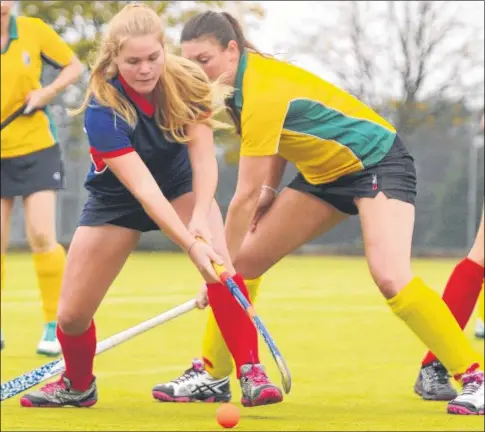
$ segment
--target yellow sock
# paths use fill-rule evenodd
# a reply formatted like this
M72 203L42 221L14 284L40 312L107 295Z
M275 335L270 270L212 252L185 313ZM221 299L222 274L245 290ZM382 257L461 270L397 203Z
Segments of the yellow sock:
M485 321L484 314L485 310L484 299L484 289L482 284L482 289L477 303L478 311L478 317L482 322Z
M215 319L212 309L209 308L209 314L203 341L202 353L205 365L205 369L214 377L219 379L230 375L233 369L233 360ZM256 279L245 281L251 301L254 303L262 280L262 276Z
M443 364L451 375L463 374L472 364L479 363L483 368L483 357L473 350L471 344L446 305L437 293L425 285L421 279L415 277L405 288L394 297L388 300L388 304L396 315L401 318L416 335L437 357Z
M48 252L33 254L34 261L39 287L41 294L44 317L45 323L57 320L57 310L60 294L62 281L66 260L66 254L64 248L58 244L54 249Z
M0 271L0 290L3 290L4 286L5 276L5 256L4 254L0 254L0 266L1 264Z

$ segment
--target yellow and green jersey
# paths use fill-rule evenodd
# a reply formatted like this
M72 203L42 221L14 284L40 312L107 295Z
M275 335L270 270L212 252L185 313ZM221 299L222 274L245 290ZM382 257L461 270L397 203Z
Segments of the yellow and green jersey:
M394 142L396 131L393 126L367 106L343 90L307 71L291 64L250 52L244 52L241 57L237 73L234 95L230 103L240 123L241 143L240 156L264 156L278 154L295 165L309 183L316 184L332 182L342 176L356 172L377 164L388 152Z
M58 34L40 19L28 17L19 17L11 16L9 31L9 40L5 48L1 53L1 118L2 122L24 104L27 96L31 91L41 88L41 77L44 64L48 63L59 69L71 63L74 53ZM53 146L57 140L56 132L47 110L37 111L34 115L18 117L1 132L1 145L0 158L6 158L22 156Z

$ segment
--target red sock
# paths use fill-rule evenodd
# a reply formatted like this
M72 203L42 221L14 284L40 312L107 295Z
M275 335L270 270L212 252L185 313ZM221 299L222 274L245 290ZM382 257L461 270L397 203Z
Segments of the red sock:
M57 326L57 337L61 345L66 367L65 375L71 382L72 388L81 391L85 391L90 385L94 377L93 372L93 363L96 350L96 331L93 319L90 326L86 332L80 335L72 336L63 333L59 326Z
M216 320L227 345L234 359L237 371L237 377L240 378L240 369L243 364L259 363L258 344L257 331L250 319L226 286L221 283L215 283L211 284L207 284L209 302L211 306ZM250 303L248 291L241 276L236 274L233 278L246 298Z
M467 258L457 264L449 279L443 294L443 299L456 319L462 329L465 328L474 309L480 293L484 276L484 267L481 265ZM425 366L436 360L435 356L430 350L422 361L422 365Z

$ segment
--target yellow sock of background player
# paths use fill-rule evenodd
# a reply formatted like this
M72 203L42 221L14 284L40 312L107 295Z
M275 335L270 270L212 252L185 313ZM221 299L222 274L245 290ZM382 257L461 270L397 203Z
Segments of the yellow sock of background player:
M223 338L211 309L209 307L209 314L203 341L203 345L202 352L205 368L214 378L219 379L230 375L234 366L232 357ZM263 277L252 280L245 280L251 302L254 303Z
M40 289L45 323L52 322L57 320L57 310L61 289L62 280L66 261L66 252L59 243L53 250L46 252L33 254L34 264L37 276L39 289Z
M477 362L483 370L483 356L474 351L469 341L443 300L437 293L428 287L418 278L414 278L403 290L394 297L388 300L389 305L395 314L403 320L426 346L430 349L443 364L452 376L462 375L469 367Z

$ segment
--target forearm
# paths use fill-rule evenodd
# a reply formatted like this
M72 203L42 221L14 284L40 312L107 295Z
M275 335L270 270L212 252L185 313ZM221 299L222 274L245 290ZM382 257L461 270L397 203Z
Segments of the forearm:
M281 182L282 177L287 163L286 159L285 159L278 155L271 157L270 168L267 175L265 179L265 185L275 190L277 190Z
M195 196L195 200L194 214L199 214L205 217L208 217L213 200L216 192L218 180L218 167L216 157L206 157L203 161L199 161L193 165L193 189Z
M255 194L243 199L233 199L230 203L226 219L225 231L226 241L231 259L234 261L248 231L252 220L256 211L259 196Z
M64 89L78 80L83 70L83 66L76 57L72 62L63 68L55 80L48 86L53 92L56 95L64 90Z
M174 242L187 252L195 240L194 236L191 235L168 200L163 195L160 191L154 191L140 194L136 197L146 212L162 231Z

